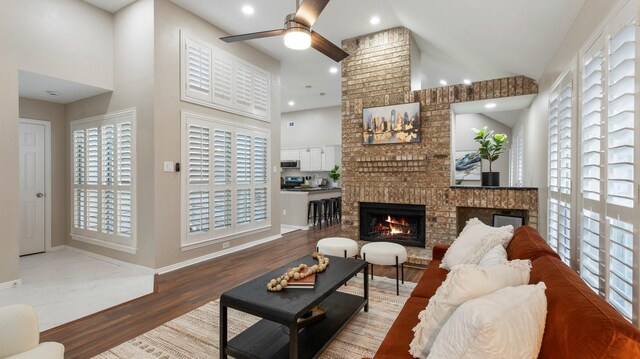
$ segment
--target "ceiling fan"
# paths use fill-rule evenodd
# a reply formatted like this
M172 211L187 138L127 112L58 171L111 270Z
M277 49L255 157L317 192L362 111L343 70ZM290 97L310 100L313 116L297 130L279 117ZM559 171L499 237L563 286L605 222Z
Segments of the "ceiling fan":
M220 39L226 42L233 42L284 35L284 42L287 47L298 50L306 49L312 47L323 54L337 62L341 61L349 55L339 47L335 45L311 29L311 27L317 19L320 14L329 2L329 0L304 0L302 3L298 0L296 2L297 12L289 14L285 17L284 28L266 31L222 37Z

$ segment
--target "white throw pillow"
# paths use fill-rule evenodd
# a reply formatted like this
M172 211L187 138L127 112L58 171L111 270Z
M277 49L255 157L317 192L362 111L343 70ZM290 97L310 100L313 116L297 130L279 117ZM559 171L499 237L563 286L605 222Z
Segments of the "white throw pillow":
M428 359L483 358L507 359L518 358L537 358L540 350L545 325L547 310L547 302L545 294L546 285L541 282L535 285L525 285L517 287L506 287L483 297L471 300L460 306L443 327L435 341Z
M414 338L410 345L410 354L418 358L426 358L440 330L457 308L466 301L486 295L507 286L517 286L528 284L530 275L531 264L530 260L516 260L492 266L468 265L456 265L447 276L444 282L430 299L426 309L419 313L419 322L414 329Z
M449 270L454 266L460 264L478 264L482 258L490 249L499 244L506 246L505 243L508 243L513 236L513 226L506 226L497 228L486 225L476 218L468 220L464 229L446 252L440 264L440 268Z
M500 244L495 246L480 260L479 265L483 266L487 266L492 265L501 264L507 261L507 253L504 247Z

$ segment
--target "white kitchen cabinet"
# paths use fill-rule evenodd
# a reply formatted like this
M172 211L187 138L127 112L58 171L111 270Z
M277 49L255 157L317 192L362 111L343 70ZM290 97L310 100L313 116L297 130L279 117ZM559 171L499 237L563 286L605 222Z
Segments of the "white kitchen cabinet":
M324 150L322 165L322 170L325 171L331 171L337 163L336 156L336 147L334 146L326 146L325 145Z
M311 162L310 166L310 170L313 171L319 171L323 170L323 155L324 149L322 148L311 148L310 151Z
M322 147L313 147L297 150L296 150L298 157L296 158L288 158L282 157L282 160L286 160L295 159L300 161L300 172L311 172L328 171L332 170L335 165L340 165L341 161L341 150L339 146L324 146ZM287 154L285 155L290 157L293 155ZM283 152L290 151L288 150L283 150Z
M298 149L282 149L281 152L281 161L289 161L300 160L300 150Z
M300 170L301 172L305 172L312 171L311 166L311 153L305 149L301 149L299 152L300 160Z

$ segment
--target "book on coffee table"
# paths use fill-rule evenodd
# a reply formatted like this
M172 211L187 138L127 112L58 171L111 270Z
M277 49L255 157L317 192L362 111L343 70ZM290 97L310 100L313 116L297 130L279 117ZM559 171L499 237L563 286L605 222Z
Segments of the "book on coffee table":
M316 273L314 273L302 279L294 280L289 281L288 284L286 288L295 289L312 289L315 287Z

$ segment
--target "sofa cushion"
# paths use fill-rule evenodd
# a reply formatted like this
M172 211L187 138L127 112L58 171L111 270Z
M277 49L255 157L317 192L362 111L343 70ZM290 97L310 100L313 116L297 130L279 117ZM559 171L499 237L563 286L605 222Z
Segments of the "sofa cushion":
M547 289L548 312L543 340L539 358L579 358L583 359L598 358L640 358L640 331L622 317L617 311L585 284L578 274L558 259L551 256L542 256L532 262L531 283L545 282Z
M428 264L423 274L411 294L411 297L429 298L434 295L438 288L446 278L449 271L444 269L440 268L440 260L431 260Z
M518 259L527 259L534 260L539 257L544 256L550 256L560 259L558 255L539 234L537 230L528 226L522 226L515 230L514 237L509 244L506 249L509 260Z
M454 266L460 264L478 264L487 252L496 245L501 244L506 244L513 236L513 226L508 226L496 228L488 226L480 221L476 218L473 218L468 221L466 226L460 234L454 241L451 246L446 252L440 266L445 269L450 269Z
M537 358L544 330L547 307L544 282L533 285L525 285L514 287L505 287L485 296L470 300L460 306L446 323L437 337L428 358L433 359L444 359L457 358L480 359L488 358L501 359L524 358Z
M418 314L428 305L428 298L410 297L407 301L382 342L373 359L399 359L406 358L411 359L412 357L409 353L409 345L413 338L413 334L412 330L418 322Z
M470 300L484 296L502 288L512 286L520 286L528 284L531 265L530 260L517 260L509 262L505 262L501 264L486 266L464 264L455 266L447 276L445 281L431 298L425 310L419 314L419 323L414 329L414 338L410 345L410 353L415 357L423 358L427 356L438 334L448 320L460 305Z

